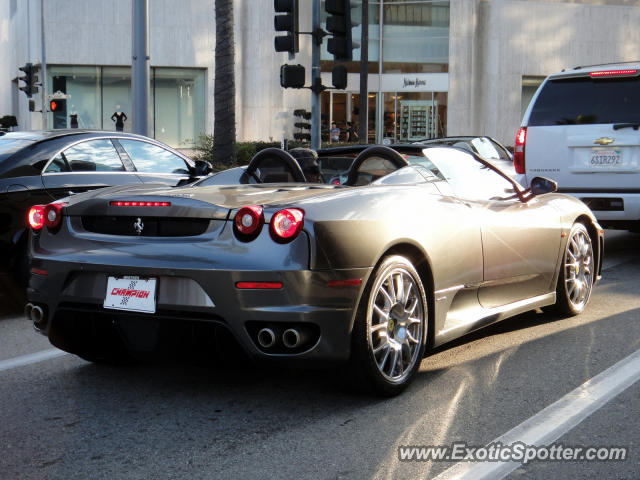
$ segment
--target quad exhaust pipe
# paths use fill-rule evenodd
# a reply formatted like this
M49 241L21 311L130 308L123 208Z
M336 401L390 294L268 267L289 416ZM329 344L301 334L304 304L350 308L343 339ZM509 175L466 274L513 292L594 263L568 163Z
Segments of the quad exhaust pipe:
M42 329L46 324L45 316L44 311L40 306L29 303L25 307L24 311L26 318L32 321L35 328L38 330Z
M276 335L274 331L270 328L262 328L258 333L257 338L259 345L264 348L270 348L274 346L276 342Z
M302 344L308 340L308 334L304 332L294 328L290 328L285 330L282 336L283 343L286 347L290 349L294 349L298 347Z
M278 353L286 353L281 350L294 350L304 346L311 340L314 334L313 329L308 325L302 325L302 328L295 326L286 327L286 325L278 326L271 325L260 329L255 338L259 347L265 350L272 350Z

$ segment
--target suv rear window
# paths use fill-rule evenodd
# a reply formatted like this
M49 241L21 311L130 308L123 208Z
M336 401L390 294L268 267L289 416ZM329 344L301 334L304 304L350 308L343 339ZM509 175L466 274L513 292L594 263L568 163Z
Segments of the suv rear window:
M538 97L531 113L528 126L539 126L589 124L631 123L640 122L640 77L592 80L589 76L576 78L550 80L544 86Z

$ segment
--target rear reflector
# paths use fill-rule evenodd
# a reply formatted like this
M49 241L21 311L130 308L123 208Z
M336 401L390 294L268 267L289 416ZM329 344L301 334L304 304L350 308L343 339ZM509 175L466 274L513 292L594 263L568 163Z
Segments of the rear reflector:
M328 281L327 284L328 287L340 287L359 286L363 283L361 278L354 278L356 279L336 280Z
M284 285L280 282L236 282L236 288L241 289L281 289Z
M632 76L638 73L638 69L629 69L625 70L612 70L598 71L590 72L589 76L597 78L601 77L624 76Z
M35 205L30 208L28 214L28 222L31 228L35 230L41 230L45 223L45 205Z
M126 207L166 207L171 206L171 202L159 202L137 201L111 201L109 206Z
M48 271L47 270L34 267L31 268L31 273L34 274L44 276L48 275Z

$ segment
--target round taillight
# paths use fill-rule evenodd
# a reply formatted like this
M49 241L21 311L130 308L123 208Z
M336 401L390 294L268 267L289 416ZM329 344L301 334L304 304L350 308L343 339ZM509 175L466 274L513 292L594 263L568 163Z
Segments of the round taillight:
M46 225L49 229L55 229L60 225L62 217L62 212L63 204L57 203L53 203L46 206L44 210L44 221Z
M277 242L287 242L293 240L299 233L302 230L304 222L304 213L301 209L293 208L280 210L271 218L270 229L272 236Z
M44 226L45 222L45 205L35 205L30 208L28 214L28 222L31 228L35 230L40 230Z
M261 206L251 205L240 209L235 216L234 221L234 228L237 234L241 237L254 237L258 235L264 223L263 209Z

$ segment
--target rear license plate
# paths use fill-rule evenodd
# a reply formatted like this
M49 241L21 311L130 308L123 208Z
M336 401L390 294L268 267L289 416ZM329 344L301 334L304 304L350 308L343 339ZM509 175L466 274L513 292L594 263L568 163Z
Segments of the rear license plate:
M623 164L622 150L609 149L607 150L597 149L592 149L590 157L590 165L595 168L599 168L616 167L624 165Z
M110 277L108 279L106 294L104 302L104 308L148 313L155 313L156 307L156 285L157 279L153 278L140 279L139 277Z

